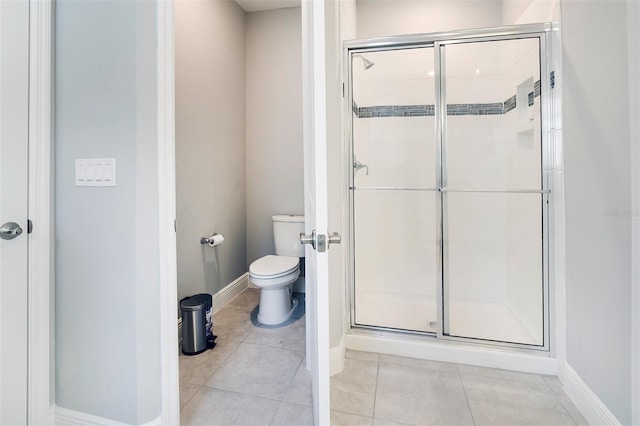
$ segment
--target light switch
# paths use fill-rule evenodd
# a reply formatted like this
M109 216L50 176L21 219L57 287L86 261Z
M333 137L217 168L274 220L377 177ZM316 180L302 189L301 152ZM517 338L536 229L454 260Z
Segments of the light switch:
M116 180L115 159L111 158L104 159L75 159L75 180L76 186L116 186Z

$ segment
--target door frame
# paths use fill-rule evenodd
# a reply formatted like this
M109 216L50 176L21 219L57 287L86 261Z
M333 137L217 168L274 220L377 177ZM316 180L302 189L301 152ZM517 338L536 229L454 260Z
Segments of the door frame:
M160 355L161 381L161 424L176 425L180 423L177 308L177 260L175 223L176 213L175 157L175 89L174 0L157 1L157 123L158 207L158 235L160 298Z
M54 272L54 215L53 206L54 194L52 117L53 113L53 20L53 0L29 0L29 89L28 208L28 218L34 225L28 236L28 341L27 414L28 424L52 424L52 408L54 403L53 376L54 312L53 308Z
M301 4L302 30L302 65L304 176L305 231L307 236L316 231L320 234L328 230L327 165L327 61L326 54L327 38L326 26L328 13L335 10L322 0L309 0ZM307 370L311 373L313 411L314 425L330 425L330 413L329 320L328 316L329 308L329 253L319 250L314 246L305 248L306 255L307 275L306 353Z
M179 398L178 343L176 315L177 301L177 267L175 221L176 213L175 160L175 25L174 0L159 0L157 4L157 111L158 155L157 160L158 172L159 220L158 234L160 295L160 314L161 340L160 344L161 368L161 424L179 424L180 415ZM316 10L321 3L315 4L318 0L314 0L314 16L313 27L303 19L302 24L303 39L307 33L310 40L324 37L324 13L316 17ZM321 52L314 50L313 64L325 62L320 57ZM320 350L317 355L326 357L325 363L328 367L329 354ZM321 389L323 399L328 403L328 389ZM328 411L319 418L321 423L327 422ZM324 333L328 336L328 329ZM320 112L315 111L314 116Z

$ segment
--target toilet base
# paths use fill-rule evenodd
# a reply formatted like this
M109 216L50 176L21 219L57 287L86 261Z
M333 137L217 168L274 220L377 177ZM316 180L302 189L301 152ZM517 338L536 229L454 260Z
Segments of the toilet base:
M257 318L259 309L259 303L251 310L250 316L251 322L254 327L266 329L274 329L288 326L294 323L299 320L304 318L305 314L305 293L298 293L294 292L292 295L292 298L297 300L297 304L294 300L292 300L292 304L296 303L294 311L291 317L286 321L282 323L274 325L269 325L261 323Z
M291 318L298 303L297 299L291 297L290 286L282 288L270 290L262 287L260 294L260 300L257 318L260 323L267 325L277 325L286 322Z

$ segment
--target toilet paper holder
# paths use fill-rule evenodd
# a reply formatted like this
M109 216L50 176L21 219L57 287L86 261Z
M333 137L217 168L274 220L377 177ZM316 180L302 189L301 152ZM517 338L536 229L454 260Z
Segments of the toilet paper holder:
M221 234L215 233L209 237L201 237L200 242L203 245L208 245L213 247L222 244L223 241L224 243L224 238Z

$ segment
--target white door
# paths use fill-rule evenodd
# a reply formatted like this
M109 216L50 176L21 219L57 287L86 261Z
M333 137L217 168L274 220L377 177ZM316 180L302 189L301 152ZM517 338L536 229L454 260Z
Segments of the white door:
M307 241L314 243L307 245L306 253L307 337L307 366L311 371L314 414L314 424L319 425L328 425L330 420L329 377L329 325L328 254L326 250L329 249L327 193L327 144L325 46L325 5L323 0L302 1L303 49L303 108L305 187L305 210Z
M25 1L12 1L0 0L0 226L0 304L0 425L15 425L26 424L27 420L27 184L28 138L28 67L29 3Z

